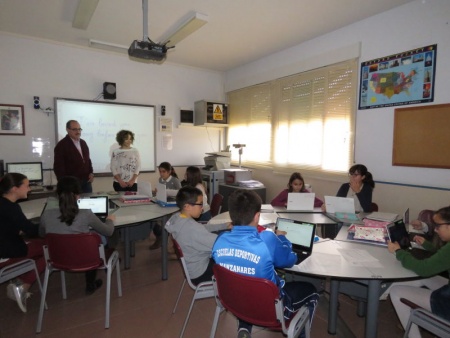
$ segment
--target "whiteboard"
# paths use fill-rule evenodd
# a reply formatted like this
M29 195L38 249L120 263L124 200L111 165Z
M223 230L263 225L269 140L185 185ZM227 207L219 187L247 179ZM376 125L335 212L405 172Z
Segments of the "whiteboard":
M82 129L81 138L86 141L90 151L90 156L95 174L107 173L111 175L110 162L112 151L120 146L115 140L117 132L123 129L132 131L135 135L135 139L133 147L139 150L141 161L141 171L155 171L155 111L154 106L146 105L136 105L132 104L90 101L79 100L60 98L55 98L55 111L56 143L66 136L66 123L70 120L74 120L78 121Z

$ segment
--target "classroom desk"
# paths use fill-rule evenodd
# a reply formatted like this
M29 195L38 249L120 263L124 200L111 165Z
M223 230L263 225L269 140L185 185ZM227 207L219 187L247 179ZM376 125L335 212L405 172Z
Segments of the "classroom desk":
M373 338L377 336L377 321L380 291L380 285L383 280L396 280L413 279L418 277L415 273L402 267L401 263L396 260L395 256L388 252L386 247L346 241L329 240L325 240L314 244L313 253L311 256L300 264L286 270L310 276L321 277L329 277L331 282L330 289L330 310L328 316L328 332L331 334L336 334L339 287L340 281L357 280L362 280L368 283L367 304L367 311L365 323L365 338ZM359 259L347 260L343 256L353 255ZM363 258L367 254L371 255L364 262Z
M133 204L115 209L112 213L116 215L115 227L123 231L123 235L125 251L124 260L124 269L130 269L131 258L134 254L134 233L142 230L142 227L150 227L149 222L153 220L162 220L163 226L172 213L178 212L178 208L174 207L164 208L152 203L143 205ZM44 199L28 200L20 203L23 212L28 219L39 218L48 199ZM168 236L167 232L163 227L162 236L162 261L162 279L166 281L168 277L167 266L168 257L167 250L167 242Z

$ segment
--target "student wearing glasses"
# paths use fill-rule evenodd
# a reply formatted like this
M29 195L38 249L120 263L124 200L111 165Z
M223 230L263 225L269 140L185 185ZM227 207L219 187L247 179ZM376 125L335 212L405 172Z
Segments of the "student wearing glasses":
M372 193L375 186L373 179L372 174L368 171L366 166L361 164L354 164L349 170L349 182L342 184L337 193L336 197L347 197L355 199L355 212L371 212L372 197Z
M388 242L388 251L395 254L396 258L401 262L402 266L413 271L421 277L430 277L430 278L402 283L397 283L391 287L390 296L392 302L403 327L406 327L410 314L410 308L401 302L399 298L405 298L443 318L450 321L450 287L448 278L438 275L444 272L450 273L450 246L447 242L450 242L450 206L439 209L433 216L434 230L442 241L446 242L442 247L436 250L432 243L420 236L415 236L414 241L435 254L423 260L414 257L411 253L406 250L402 250L397 242ZM411 338L421 337L420 332L417 326L413 325L408 336Z
M226 224L210 224L204 225L194 221L201 216L203 205L203 193L197 188L189 186L185 186L179 190L176 196L176 202L181 211L172 216L165 226L166 230L170 233L180 246L183 252L189 274L194 285L197 285L202 282L211 280L213 273L212 269L214 262L211 256L212 248L217 236L213 231L225 230L230 225Z
M54 149L54 171L58 180L63 177L68 176L72 176L76 177L80 180L83 193L92 193L92 184L94 177L92 163L90 157L89 148L84 140L81 139L81 135L82 129L77 121L73 120L69 120L66 124L67 135L59 141Z

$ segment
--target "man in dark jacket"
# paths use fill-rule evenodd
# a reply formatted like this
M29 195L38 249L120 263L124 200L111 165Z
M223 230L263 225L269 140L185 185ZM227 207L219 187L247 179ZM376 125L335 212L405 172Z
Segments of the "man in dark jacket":
M77 121L73 120L69 120L66 124L66 129L67 133L66 137L59 141L54 150L54 164L53 169L58 180L65 176L73 176L78 178L81 184L83 193L88 193L92 192L92 186L91 184L94 179L92 163L90 158L89 149L85 141L80 138L82 129Z

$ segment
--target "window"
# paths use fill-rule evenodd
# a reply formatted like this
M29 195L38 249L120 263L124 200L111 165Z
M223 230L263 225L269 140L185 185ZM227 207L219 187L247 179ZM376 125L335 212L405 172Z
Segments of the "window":
M283 78L229 93L230 124L228 138L230 144L241 143L246 144L241 162L247 164L262 164L274 167L291 167L323 171L346 172L350 166L352 159L356 90L357 60L350 60L342 63ZM233 152L232 161L238 160L238 152Z

